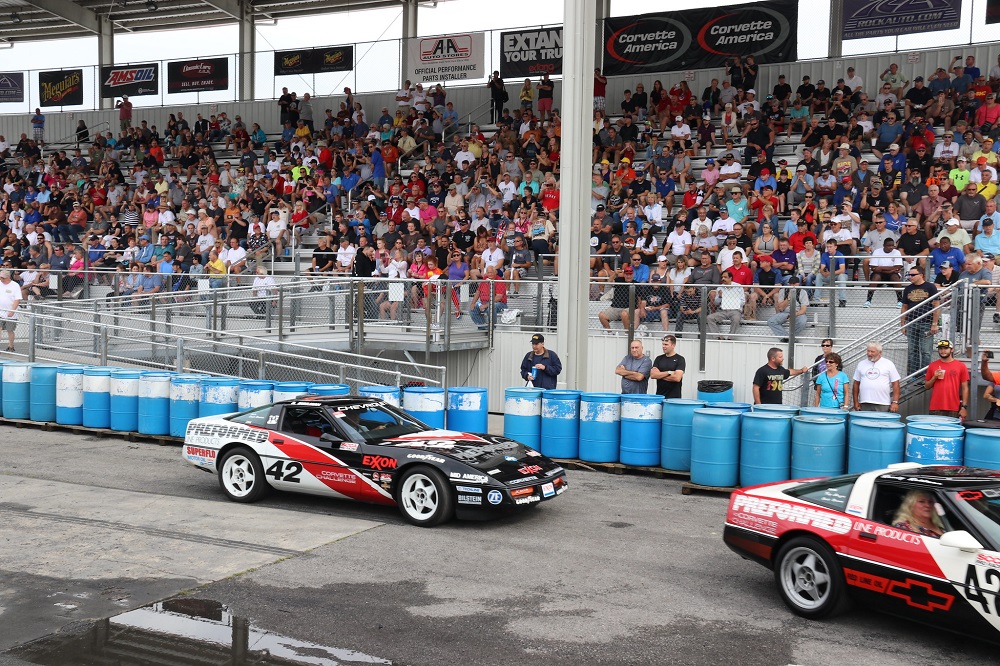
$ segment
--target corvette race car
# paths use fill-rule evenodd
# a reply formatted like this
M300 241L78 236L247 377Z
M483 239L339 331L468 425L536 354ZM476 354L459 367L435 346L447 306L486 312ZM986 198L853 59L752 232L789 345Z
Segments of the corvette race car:
M452 518L485 518L532 506L562 494L568 488L564 469L537 451L502 436L466 433L433 429L381 400L356 396L304 396L239 413L194 419L188 424L182 458L201 469L218 474L220 487L231 500L250 503L263 497L270 488L398 506L404 518L413 525L432 526Z
M779 594L792 611L807 618L823 618L843 610L852 599L872 608L992 642L1000 642L1000 471L975 468L900 464L879 471L815 480L781 482L740 489L731 495L724 531L724 542L738 554L772 569ZM898 521L899 512L919 503L924 517L938 527L931 529L922 528L919 522ZM893 526L901 523L918 531Z

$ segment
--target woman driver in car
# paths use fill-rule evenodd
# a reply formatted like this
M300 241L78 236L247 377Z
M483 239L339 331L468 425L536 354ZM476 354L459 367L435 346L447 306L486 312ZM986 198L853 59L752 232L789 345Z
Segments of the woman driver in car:
M905 497L893 520L893 526L923 535L938 538L942 535L945 530L940 518L937 514L933 497L929 493L919 490L912 490Z

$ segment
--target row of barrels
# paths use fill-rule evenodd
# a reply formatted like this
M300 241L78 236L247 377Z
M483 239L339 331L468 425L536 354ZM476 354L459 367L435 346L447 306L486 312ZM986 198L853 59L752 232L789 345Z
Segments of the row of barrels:
M0 417L136 433L152 436L184 437L188 422L195 418L237 412L308 394L331 396L352 394L348 384L327 384L299 381L277 382L164 371L147 371L107 366L10 362L0 361ZM471 432L487 432L488 402L485 388L457 387L447 390L436 387L416 387L362 386L357 392L402 408L416 418L435 428L445 428L446 418L449 428Z
M957 418L923 415L910 416L904 425L899 414L876 412L852 412L823 408L674 399L645 394L583 393L578 391L508 388L505 393L504 435L538 447L546 456L600 463L614 463L689 472L694 484L719 487L746 486L798 478L819 477L879 469L898 462L975 466L1000 470L1000 429L966 429Z

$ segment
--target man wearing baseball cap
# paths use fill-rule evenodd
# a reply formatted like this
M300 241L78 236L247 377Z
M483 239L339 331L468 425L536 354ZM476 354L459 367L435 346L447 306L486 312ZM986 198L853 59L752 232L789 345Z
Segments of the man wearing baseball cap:
M953 344L948 340L941 340L936 344L939 358L930 363L925 374L925 388L931 392L929 407L930 414L966 419L969 396L969 371L965 364L955 360Z
M557 378L562 370L562 363L555 352L547 349L544 344L545 339L543 334L533 334L530 339L532 349L522 359L520 370L521 377L529 384L536 388L555 389L557 385Z

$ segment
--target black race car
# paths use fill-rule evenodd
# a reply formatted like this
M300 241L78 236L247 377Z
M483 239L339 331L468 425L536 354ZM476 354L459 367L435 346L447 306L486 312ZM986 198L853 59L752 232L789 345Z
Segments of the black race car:
M398 506L404 518L414 525L433 526L457 516L461 518L486 518L533 506L562 494L568 488L564 469L535 450L502 436L435 430L382 400L356 396L315 396L309 395L238 413L194 419L188 424L182 454L185 460L203 470L217 473L222 490L235 502L253 502L263 497L271 488Z

